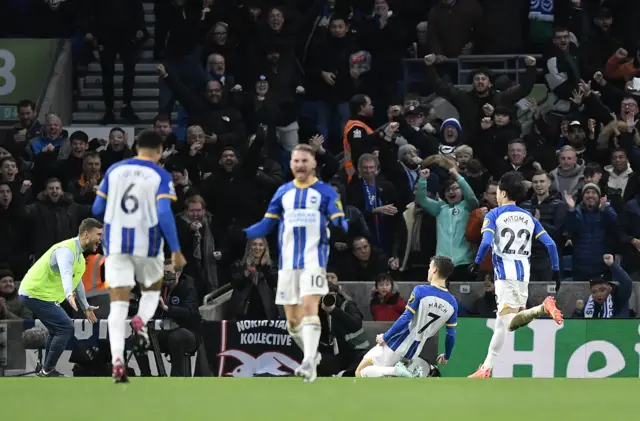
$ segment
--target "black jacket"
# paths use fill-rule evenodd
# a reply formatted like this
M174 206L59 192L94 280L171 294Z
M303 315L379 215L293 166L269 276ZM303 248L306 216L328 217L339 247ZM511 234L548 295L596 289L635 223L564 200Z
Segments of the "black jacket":
M181 275L179 281L175 287L170 290L164 285L161 292L161 297L168 309L165 313L159 305L156 314L156 319L171 319L181 328L187 329L195 334L197 340L199 343L201 330L201 323L202 319L199 310L198 299L193 279L186 275Z
M534 216L537 210L540 214L540 223L550 237L558 243L560 242L563 230L564 220L566 213L566 205L563 201L561 194L556 192L551 192L548 197L540 203L536 195L520 204L522 208L528 211ZM548 253L546 247L539 241L533 241L532 246L532 260L548 258Z
M244 123L241 115L238 110L226 104L224 97L220 103L216 104L211 103L204 98L204 86L201 93L194 93L189 89L176 77L169 73L165 80L178 100L188 113L190 125L200 125L206 134L213 134L217 135L216 148L219 149L225 146L231 146L240 150L244 149L247 142L247 137Z
M275 304L275 290L277 282L277 266L262 265L255 267L255 272L248 269L246 263L241 261L236 261L232 266L230 271L231 275L231 284L233 288L233 292L231 298L227 317L233 320L237 319L256 320L273 320L278 318L278 310ZM254 282L254 272L256 277Z
M457 88L453 85L440 79L434 67L435 66L427 66L427 83L432 90L437 94L450 102L458 111L460 115L460 122L466 137L469 143L473 144L477 134L480 129L480 123L484 115L482 108L485 104L511 106L529 94L533 88L536 78L536 66L528 67L519 84L512 87L504 91L498 92L492 90L487 97L478 97L474 91Z

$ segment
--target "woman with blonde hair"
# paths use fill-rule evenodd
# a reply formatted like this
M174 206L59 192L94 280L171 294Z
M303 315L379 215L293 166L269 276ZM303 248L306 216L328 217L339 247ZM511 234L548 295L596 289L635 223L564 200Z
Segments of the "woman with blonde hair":
M278 311L275 302L275 288L277 281L277 267L271 258L268 244L265 238L257 238L247 241L243 258L235 262L231 268L231 284L233 288L228 317L232 319L243 320L269 320L278 318Z

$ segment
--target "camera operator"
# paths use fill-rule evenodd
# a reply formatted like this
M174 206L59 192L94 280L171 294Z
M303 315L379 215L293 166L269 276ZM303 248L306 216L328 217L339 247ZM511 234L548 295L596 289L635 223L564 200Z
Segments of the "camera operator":
M322 328L319 351L323 357L318 368L318 375L327 377L341 373L345 376L354 376L356 367L370 346L363 328L363 316L357 305L349 296L342 292L335 273L327 273L327 280L329 284L329 293L321 299L319 314Z
M163 320L163 330L159 331L157 335L161 351L169 354L171 361L171 377L190 377L192 373L186 373L185 362L185 355L194 353L198 348L201 337L201 317L199 311L198 298L193 279L176 271L170 261L165 263L163 284L159 306L155 317Z
M186 355L195 353L201 340L201 318L198 306L198 298L193 279L186 275L175 271L171 262L167 260L164 267L164 279L159 304L154 319L163 321L161 330L155 332L160 352L169 354L171 365L171 377L190 377L191 373L186 373L185 361ZM135 355L143 378L151 375L148 358L144 355Z

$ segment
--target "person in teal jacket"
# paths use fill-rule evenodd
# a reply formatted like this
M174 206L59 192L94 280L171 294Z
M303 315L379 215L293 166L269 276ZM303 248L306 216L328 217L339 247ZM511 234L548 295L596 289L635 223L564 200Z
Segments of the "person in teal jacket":
M448 281L468 281L467 266L473 262L474 258L472 245L467 241L464 234L468 219L472 211L478 207L479 203L471 187L454 167L449 170L452 179L444 182L444 201L431 199L427 195L427 180L430 174L429 169L420 170L420 179L418 185L418 191L415 199L416 203L430 214L436 218L437 230L437 246L436 255L448 256L453 260L455 267L453 273L449 276Z

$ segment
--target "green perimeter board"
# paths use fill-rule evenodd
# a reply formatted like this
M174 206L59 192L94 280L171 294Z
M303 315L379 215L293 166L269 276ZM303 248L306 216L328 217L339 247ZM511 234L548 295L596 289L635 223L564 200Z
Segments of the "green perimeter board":
M566 320L562 326L557 326L554 321L544 319L535 321L513 333L508 333L502 353L496 358L493 373L493 377L568 377L572 378L595 377L639 377L640 339L640 319L612 320ZM458 322L455 347L451 359L447 365L441 368L443 377L465 377L474 372L485 359L496 319L470 318L459 318ZM440 353L444 352L444 328L440 333L439 343Z

